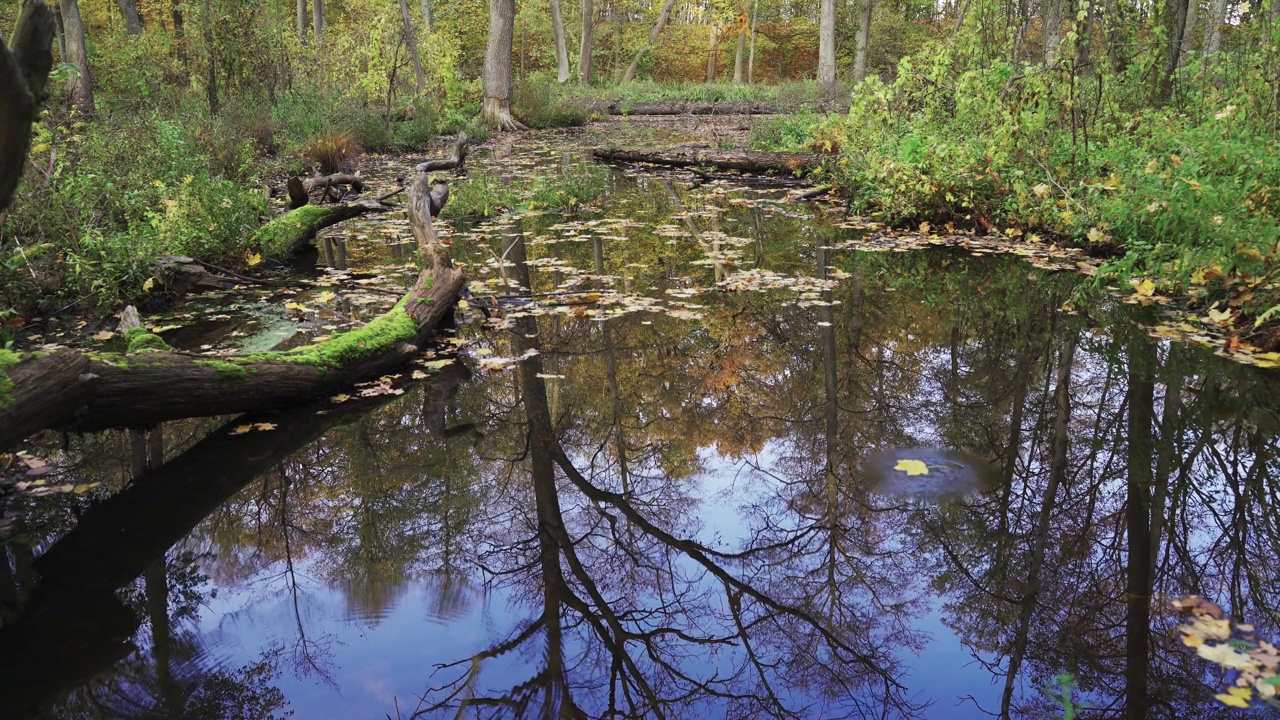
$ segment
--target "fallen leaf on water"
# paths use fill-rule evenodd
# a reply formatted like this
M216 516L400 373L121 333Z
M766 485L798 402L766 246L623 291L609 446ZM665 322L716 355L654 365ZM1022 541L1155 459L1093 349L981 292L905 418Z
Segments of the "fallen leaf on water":
M315 298L317 303L328 303L333 301L336 297L336 293L327 290L322 292Z
M104 341L112 339L115 335L115 333L110 331L101 331L92 336L94 341Z
M894 467L894 470L905 472L908 476L925 475L929 475L929 470L927 465L923 461L910 459L899 460Z

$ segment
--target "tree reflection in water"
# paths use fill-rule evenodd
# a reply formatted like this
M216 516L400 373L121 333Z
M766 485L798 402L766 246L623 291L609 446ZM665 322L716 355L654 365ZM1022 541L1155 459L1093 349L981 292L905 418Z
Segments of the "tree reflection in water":
M690 211L725 199L712 193L687 204L672 183L647 194L617 197L618 212L699 236L680 246L647 229L622 242L528 245L514 222L492 255L515 260L511 282L543 292L570 280L603 291L615 282L685 293L693 282L673 271L730 242L717 227L749 232L754 263L790 276L841 279L812 293L703 293L696 322L661 315L515 317L505 331L461 330L498 355L542 351L508 373L483 374L457 393L434 385L367 415L299 420L298 448L258 460L238 450L173 459L164 483L126 489L73 523L71 512L30 512L35 549L8 548L0 575L0 716L147 717L189 713L212 676L202 661L219 650L178 608L200 606L181 589L212 586L242 601L231 615L269 627L268 638L242 638L236 677L243 695L265 697L274 684L306 708L323 708L339 696L316 679L327 674L348 699L361 679L340 639L372 637L409 605L417 624L395 624L415 649L370 640L397 678L363 706L371 717L393 713L450 718L461 704L490 717L1053 717L1061 712L1038 690L1070 672L1092 718L1226 718L1212 698L1222 679L1178 642L1165 599L1194 592L1212 598L1267 636L1277 636L1275 559L1280 553L1277 379L1193 349L1151 340L1127 308L1102 306L1092 319L1062 311L1075 283L1004 257L957 259L944 252L872 255L832 251L836 233L822 224L739 206ZM934 501L883 495L863 465L886 451L921 447L952 448L990 464L997 479L974 494ZM99 480L113 453L91 437L64 456L74 477ZM521 260L530 253L559 263L531 278ZM722 262L705 268L704 284L740 270ZM442 650L429 625L465 638ZM965 652L937 655L939 636ZM422 693L421 705L405 710L403 698Z

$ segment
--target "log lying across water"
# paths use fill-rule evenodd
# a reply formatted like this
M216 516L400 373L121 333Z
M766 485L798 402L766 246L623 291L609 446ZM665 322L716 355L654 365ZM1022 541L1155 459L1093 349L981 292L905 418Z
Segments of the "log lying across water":
M681 148L666 150L604 149L598 148L591 151L596 159L608 162L636 162L681 167L695 166L737 170L758 174L773 173L798 176L804 176L821 166L820 156L801 153L746 151L723 151Z
M611 115L645 116L700 115L768 115L793 113L802 108L822 112L847 112L848 108L847 102L842 106L835 102L824 101L814 102L802 102L790 105L776 102L761 102L739 101L724 102L679 100L675 101L626 103L620 101L611 101L606 104L589 106L595 112L604 111Z
M440 321L449 315L465 283L463 272L454 268L431 223L429 180L425 172L419 172L410 190L410 224L418 243L421 268L416 285L393 310L357 330L334 336L330 341L292 351L223 357L213 357L174 352L158 337L138 328L127 333L131 349L125 354L87 353L66 349L50 353L32 353L16 358L0 354L0 451L40 430L54 428L71 431L91 431L123 427L144 427L174 419L281 409L326 396L402 367L429 341Z

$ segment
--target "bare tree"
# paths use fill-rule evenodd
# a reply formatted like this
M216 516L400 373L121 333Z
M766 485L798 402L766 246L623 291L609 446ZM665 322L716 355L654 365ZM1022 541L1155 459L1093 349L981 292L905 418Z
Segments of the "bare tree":
M82 113L91 114L95 111L92 83L88 59L85 32L77 0L62 0L59 5L65 31L67 54L63 59L65 63L73 66L77 69L69 78L69 91L71 103Z
M676 0L666 0L660 12L657 20L650 32L647 41L636 53L623 78L623 82L633 81L637 73L639 65L645 55L656 45L658 38L669 19Z
M133 35L141 34L143 27L136 5L135 0L118 0L118 6L128 34Z
M835 51L835 21L836 15L835 0L822 0L821 5L818 71L818 84L828 87L834 85L836 78Z
M566 83L570 77L570 68L565 37L565 33L560 4L560 0L551 0L551 12L554 37L556 48L558 72L556 80L560 83Z
M419 49L416 33L407 0L400 0L400 8L404 25L404 32L405 40L409 50L415 73L417 92L420 96L426 89L426 78Z
M515 10L515 0L489 0L490 10L490 25L483 72L484 95L483 102L483 117L491 128L499 130L513 130L521 127L512 118L510 107L510 98L512 82L512 56Z

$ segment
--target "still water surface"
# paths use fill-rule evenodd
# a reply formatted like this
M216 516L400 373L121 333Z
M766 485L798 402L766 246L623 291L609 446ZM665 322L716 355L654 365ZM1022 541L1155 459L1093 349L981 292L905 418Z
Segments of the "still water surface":
M130 446L124 434L42 441L66 481L104 483L96 505L77 495L25 502L0 567L0 718L451 718L464 700L479 717L1061 718L1057 676L1070 673L1084 717L1216 718L1231 715L1211 700L1221 680L1178 643L1167 598L1199 592L1275 637L1280 513L1275 512L1280 395L1275 376L1148 335L1149 310L1102 302L1085 314L1064 311L1080 278L1010 257L939 250L860 252L861 230L837 209L783 202L784 191L630 171L608 174L604 197L575 216L536 213L444 228L478 282L453 336L463 356L398 394L326 404L265 418L279 428L232 439L211 419L165 427L166 467L128 487ZM482 156L512 184L576 167L583 138L538 135ZM352 264L394 268L405 261L395 218L345 228ZM371 300L306 324L252 302L249 324L299 335L379 307ZM509 300L517 287L532 287L535 302ZM230 338L193 338L192 349Z

